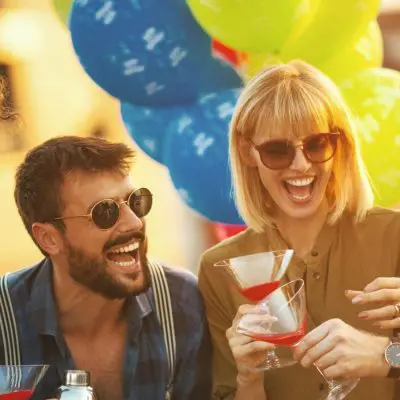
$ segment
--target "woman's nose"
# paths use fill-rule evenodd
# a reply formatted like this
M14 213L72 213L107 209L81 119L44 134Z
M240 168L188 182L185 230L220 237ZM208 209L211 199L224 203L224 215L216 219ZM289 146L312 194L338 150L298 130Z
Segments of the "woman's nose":
M303 150L302 146L297 146L295 156L289 168L296 171L303 172L307 171L311 166L311 164L306 157Z

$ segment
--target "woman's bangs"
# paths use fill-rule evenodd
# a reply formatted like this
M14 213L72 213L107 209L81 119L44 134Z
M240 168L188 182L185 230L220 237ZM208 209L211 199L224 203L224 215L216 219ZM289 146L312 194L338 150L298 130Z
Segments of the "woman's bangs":
M334 125L333 120L333 114L327 102L320 97L319 93L313 93L300 87L288 91L276 90L274 96L264 101L258 114L258 118L254 132L259 132L258 136L268 139L286 138L291 140L305 137L317 133L324 133L329 132Z

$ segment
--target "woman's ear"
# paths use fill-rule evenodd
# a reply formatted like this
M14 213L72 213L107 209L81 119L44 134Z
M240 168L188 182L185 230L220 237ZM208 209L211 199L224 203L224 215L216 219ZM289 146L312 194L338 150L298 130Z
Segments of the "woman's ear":
M250 141L243 138L239 138L239 153L242 160L248 167L256 167L257 165L256 156L256 152L251 142Z

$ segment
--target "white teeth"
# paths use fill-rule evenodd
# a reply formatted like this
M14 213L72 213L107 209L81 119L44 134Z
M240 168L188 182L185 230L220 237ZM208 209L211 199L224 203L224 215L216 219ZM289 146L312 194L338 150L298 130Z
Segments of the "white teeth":
M310 197L309 195L305 195L303 196L292 194L291 196L297 200L305 200L309 197Z
M111 253L126 253L131 252L139 248L139 244L140 243L136 242L131 244L130 245L118 248L112 250Z
M112 261L116 264L123 267L129 267L134 265L136 261L134 260L130 261L126 261L124 262Z
M315 177L308 177L310 178L294 179L289 179L285 180L285 182L293 186L307 186L309 185L314 181Z

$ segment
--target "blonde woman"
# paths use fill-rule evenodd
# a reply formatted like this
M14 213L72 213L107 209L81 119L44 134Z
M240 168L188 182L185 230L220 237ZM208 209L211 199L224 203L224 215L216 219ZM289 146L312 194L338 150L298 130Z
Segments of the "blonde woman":
M346 105L334 84L318 70L304 62L294 61L287 64L271 66L258 74L245 87L239 99L230 127L230 158L237 206L249 229L220 243L206 252L202 257L199 274L200 288L205 300L207 315L214 346L214 399L310 400L320 398L327 385L312 363L320 368L328 378L377 377L362 381L347 398L352 400L377 399L393 399L395 381L383 378L390 371L384 357L391 330L381 330L358 317L361 307L351 305L345 295L347 289L361 290L369 282L379 276L397 276L400 265L400 213L390 210L373 207L373 194L361 156L354 127ZM246 301L221 269L214 266L217 261L235 256L290 247L296 251L287 273L287 279L303 278L306 283L307 308L309 313L308 334L293 353L299 363L291 367L256 373L250 371L265 355L268 344L255 341L236 332L236 322L246 308Z

